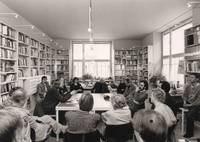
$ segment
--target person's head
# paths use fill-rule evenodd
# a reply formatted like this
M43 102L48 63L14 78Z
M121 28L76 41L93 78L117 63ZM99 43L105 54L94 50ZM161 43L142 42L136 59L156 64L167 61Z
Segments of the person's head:
M101 77L99 82L101 83L105 83L104 79L102 78Z
M131 80L128 78L126 78L125 81L126 86L129 86L131 84Z
M162 81L161 84L161 88L166 92L164 93L169 93L170 89L170 83L166 81Z
M15 142L16 139L20 137L23 125L23 122L21 118L15 113L11 111L4 109L0 109L0 142Z
M92 95L90 94L92 93L85 93L84 95L83 93L79 100L79 106L80 110L84 111L88 111L88 112L92 110L94 104L94 100Z
M12 102L14 104L20 107L24 107L25 103L26 104L28 97L26 91L21 87L15 87L11 89L9 93L10 99Z
M53 81L53 86L58 89L60 87L60 83L59 79L57 79Z
M78 83L79 81L80 80L76 77L73 78L73 83Z
M149 80L149 85L150 89L157 88L159 83L159 77L157 76L152 76Z
M198 74L189 74L188 77L189 82L193 83L192 84L200 82L200 75Z
M157 102L159 102L164 103L165 101L166 95L164 91L160 88L156 88L152 90L151 98L151 102L155 104Z
M111 103L113 107L113 109L116 109L114 110L119 109L120 109L126 106L127 104L126 105L126 100L124 96L120 94L116 94L116 95L111 96Z
M43 83L47 82L47 77L46 76L42 76L41 80Z
M153 110L148 110L142 109L135 113L133 119L133 126L134 130L138 133L140 138L145 142L164 142L166 141L167 133L167 125L165 119L162 115L157 112ZM136 138L138 138L137 135Z
M141 80L139 83L139 89L142 90L148 90L148 82L145 80Z

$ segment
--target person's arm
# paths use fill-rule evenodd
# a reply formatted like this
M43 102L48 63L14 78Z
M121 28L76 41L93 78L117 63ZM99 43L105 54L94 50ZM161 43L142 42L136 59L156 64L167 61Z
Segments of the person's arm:
M70 93L67 94L63 96L60 94L58 90L57 90L52 94L54 94L56 99L60 102L65 102L70 99L71 95Z
M39 96L43 95L43 90L41 84L38 84L37 87L37 94L41 95Z

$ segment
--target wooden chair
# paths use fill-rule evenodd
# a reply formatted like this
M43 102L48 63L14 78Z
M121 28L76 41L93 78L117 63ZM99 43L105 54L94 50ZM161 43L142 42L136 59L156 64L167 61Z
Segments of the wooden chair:
M133 137L133 127L131 123L126 123L128 124L116 125L108 125L106 126L105 135L106 142L125 142L132 139Z

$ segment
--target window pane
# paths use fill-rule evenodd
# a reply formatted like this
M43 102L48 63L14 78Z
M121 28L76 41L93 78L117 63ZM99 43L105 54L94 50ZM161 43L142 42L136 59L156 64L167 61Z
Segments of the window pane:
M167 35L163 35L163 56L166 56L170 54L170 38L169 34L165 34Z
M165 76L168 81L170 80L169 75L169 58L165 58L164 60L163 58L163 63L162 74Z
M73 76L76 77L82 77L82 62L75 61L73 65Z
M95 59L93 60L98 59L105 59L109 60L110 58L110 44L85 44L85 59Z
M192 24L188 24L184 26L177 29L172 32L171 46L172 54L183 53L184 53L184 42L185 44L184 37L184 30L189 28L192 27Z
M109 61L107 62L100 61L96 62L85 62L85 73L88 74L92 75L94 77L101 77L106 78L110 76L110 63Z
M182 74L178 74L178 69L179 61L185 59L182 57L173 57L172 60L171 73L170 78L171 76L171 81L174 81L172 82L176 84L177 82L178 80L180 84L184 84L184 75Z
M83 55L83 51L82 53L83 49L83 45L81 44L73 44L73 59L79 59L80 60L81 59L82 61Z

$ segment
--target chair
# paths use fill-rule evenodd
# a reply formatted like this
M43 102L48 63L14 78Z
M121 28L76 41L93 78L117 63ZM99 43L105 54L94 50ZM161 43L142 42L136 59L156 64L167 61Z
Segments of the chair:
M131 123L126 123L128 124L116 125L108 125L106 126L105 135L106 142L124 142L132 139L133 137L133 127Z
M98 131L93 132L84 134L74 134L67 132L64 136L64 141L62 142L100 142L100 135Z

